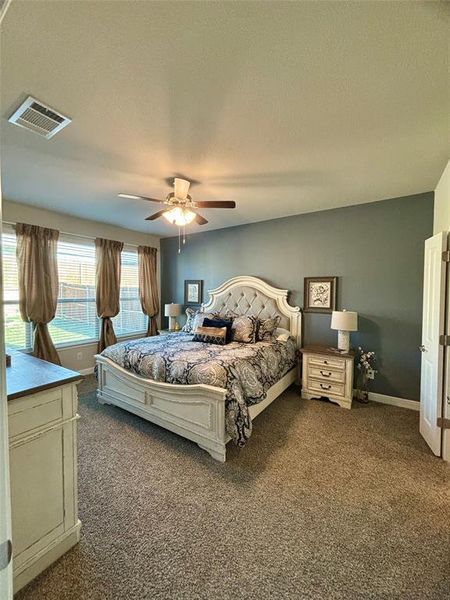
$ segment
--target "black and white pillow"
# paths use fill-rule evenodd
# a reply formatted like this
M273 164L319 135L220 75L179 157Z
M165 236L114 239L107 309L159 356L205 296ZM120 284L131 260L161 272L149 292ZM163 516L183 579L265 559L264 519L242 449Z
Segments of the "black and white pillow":
M212 318L216 318L216 313L207 313L188 307L185 312L186 312L186 322L182 329L183 332L190 333L194 333L197 328L202 326L203 322L206 317Z
M234 317L232 325L233 341L244 343L255 343L256 339L258 320L257 318L252 316L243 315Z
M182 329L182 331L188 333L192 333L193 330L194 318L198 311L192 308L188 307L185 312L186 314L186 322Z
M270 341L272 338L280 322L280 316L276 316L271 318L260 320L259 321L257 336L257 341Z
M213 318L209 318L212 316L209 314L204 318L202 326L205 327L216 327L221 328L226 327L226 343L232 342L232 319L230 318L224 319L226 318L218 318L217 316L213 316Z

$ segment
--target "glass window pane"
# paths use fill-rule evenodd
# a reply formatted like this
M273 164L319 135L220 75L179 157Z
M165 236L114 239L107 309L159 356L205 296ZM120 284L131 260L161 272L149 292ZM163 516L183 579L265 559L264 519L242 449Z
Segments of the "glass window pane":
M14 232L4 232L2 236L2 250L3 272L4 296L5 341L6 351L10 353L20 350L29 349L31 342L31 325L22 321L20 314L18 302L18 272L16 258L16 237Z
M60 238L58 245L58 261L59 287L57 311L54 320L48 325L54 344L80 343L98 339L99 324L96 312L95 297L95 251L94 242L89 240L78 243L69 242Z
M7 352L11 353L18 350L22 350L28 347L26 342L30 343L30 339L27 340L26 329L30 329L30 325L21 320L18 304L6 304L4 308L5 328L5 344Z

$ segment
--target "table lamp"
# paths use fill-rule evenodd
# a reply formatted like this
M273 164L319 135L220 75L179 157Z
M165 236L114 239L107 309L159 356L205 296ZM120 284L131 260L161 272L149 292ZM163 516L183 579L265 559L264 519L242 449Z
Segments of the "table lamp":
M178 316L181 314L181 304L172 303L170 304L165 304L165 316L169 318L169 331L177 331L179 328L176 318Z
M338 330L338 348L340 351L348 353L350 349L350 331L358 331L358 316L357 312L342 310L344 311L333 311L331 321L331 329Z

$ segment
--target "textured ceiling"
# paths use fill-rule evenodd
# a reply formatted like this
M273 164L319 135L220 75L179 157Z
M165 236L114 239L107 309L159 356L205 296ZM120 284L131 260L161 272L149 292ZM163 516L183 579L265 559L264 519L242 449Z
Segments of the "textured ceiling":
M162 197L169 191L163 180L178 171L203 182L192 191L197 200L228 199L237 201L237 210L202 210L210 222L204 230L433 190L449 156L448 3L418 2L285 2L30 2L13 0L2 26L2 83L1 90L2 179L5 198L160 235L174 234L174 229L160 220L149 224L144 218L159 207L155 204L117 198L118 191ZM6 118L29 93L72 118L73 122L50 141L7 123Z

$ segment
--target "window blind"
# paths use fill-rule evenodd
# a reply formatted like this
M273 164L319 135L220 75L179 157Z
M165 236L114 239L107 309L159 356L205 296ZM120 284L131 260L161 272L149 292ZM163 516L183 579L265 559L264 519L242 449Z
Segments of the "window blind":
M112 319L113 324L116 336L123 336L146 331L147 323L147 317L143 314L139 298L138 261L137 250L126 248L121 252L121 272L120 295L120 311L118 315Z
M99 329L99 321L96 314L95 293L95 249L93 240L83 240L78 243L67 241L61 236L57 248L59 285L57 309L55 317L49 325L49 330L55 345L83 343L98 339Z
M17 350L26 349L31 349L32 339L31 324L23 322L20 315L18 300L19 296L18 291L18 272L16 258L16 238L14 230L7 228L2 237L3 284L4 300L5 342L6 349L11 353Z

